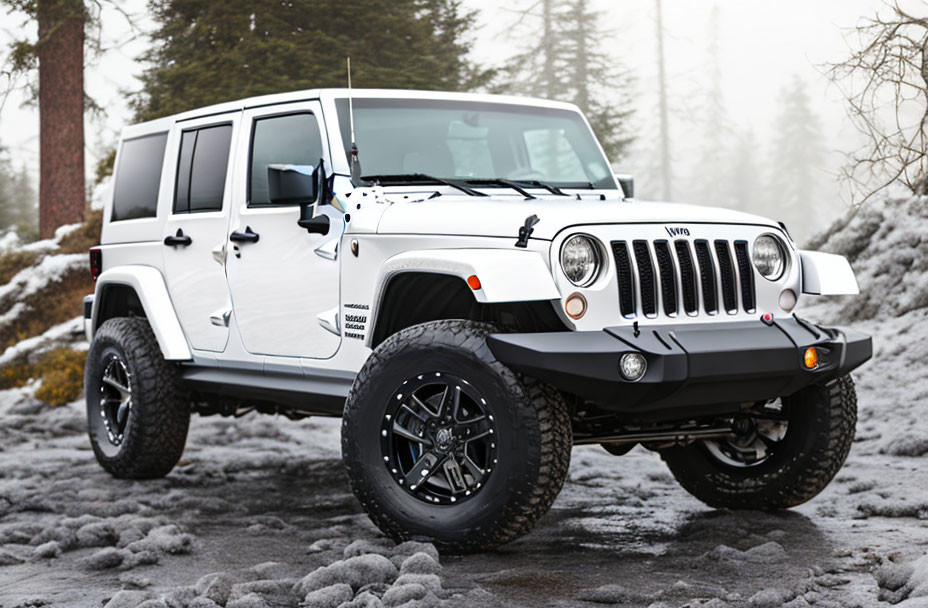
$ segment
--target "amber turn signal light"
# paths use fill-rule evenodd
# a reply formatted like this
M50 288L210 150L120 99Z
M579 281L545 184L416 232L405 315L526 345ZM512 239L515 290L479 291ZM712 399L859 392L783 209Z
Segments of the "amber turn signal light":
M587 308L587 302L584 296L579 293L573 293L566 298L565 305L565 311L570 318L577 320L585 315Z
M472 275L467 278L467 283L470 288L475 291L481 289L481 283L479 279L476 275Z
M814 347L810 347L805 350L804 356L804 363L807 369L813 369L817 367L819 363L819 360L817 351Z

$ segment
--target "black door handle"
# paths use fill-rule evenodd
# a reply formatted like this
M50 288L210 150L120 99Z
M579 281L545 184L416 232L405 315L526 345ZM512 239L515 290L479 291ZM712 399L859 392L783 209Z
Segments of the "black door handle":
M243 242L255 243L259 241L260 235L253 232L249 226L246 227L244 232L235 231L230 234L229 240L233 242Z
M319 215L314 217L306 219L300 219L297 224L311 233L316 233L324 235L328 234L330 226L330 218L326 215Z
M168 246L181 246L185 247L191 245L192 241L191 237L184 235L183 231L179 228L175 235L165 237L164 244Z

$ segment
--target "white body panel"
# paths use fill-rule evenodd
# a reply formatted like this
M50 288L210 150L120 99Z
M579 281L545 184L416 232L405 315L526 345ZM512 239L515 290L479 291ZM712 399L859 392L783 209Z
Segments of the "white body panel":
M228 326L211 322L211 317L221 315L231 307L224 266L221 256L217 259L212 252L224 248L229 222L229 212L232 189L232 178L236 147L233 143L228 161L222 211L173 213L174 183L170 185L166 202L162 194L158 210L166 215L161 238L177 234L178 230L193 240L190 246L163 246L164 276L179 319L192 348L220 352L224 349L229 335ZM180 129L187 130L232 123L232 141L235 142L239 124L238 113L184 122L175 132L165 156L174 162L167 166L177 166Z
M125 285L134 289L138 295L146 315L149 320L162 352L166 360L190 360L192 355L161 273L158 269L148 266L132 265L130 266L118 266L105 271L99 277L96 285L92 317L95 327L103 288L109 284Z
M389 258L383 263L378 292L382 292L383 286L390 278L401 272L431 272L456 276L466 282L470 276L477 276L481 284L481 288L472 292L476 300L483 303L552 300L558 299L560 295L552 279L551 274L542 256L535 251L492 249L439 249L424 251L408 251Z
M839 255L808 251L801 251L802 279L802 293L814 295L859 295L859 287L852 269L846 258Z
M344 229L343 215L333 206L326 205L318 211L331 217L328 235L311 234L296 224L300 216L299 205L248 207L246 199L247 179L249 169L248 136L237 145L240 153L236 164L230 233L250 229L261 237L256 243L229 243L226 266L236 324L246 351L255 354L291 357L328 358L337 351L341 338L319 323L318 315L338 306L339 266L337 244ZM252 121L263 116L310 112L317 116L323 136L325 131L319 103L311 102L245 111L243 133L250 134ZM321 140L327 167L331 164L324 135Z

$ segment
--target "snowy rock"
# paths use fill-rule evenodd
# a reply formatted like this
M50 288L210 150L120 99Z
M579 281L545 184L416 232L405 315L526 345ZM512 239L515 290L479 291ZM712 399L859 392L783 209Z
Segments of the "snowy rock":
M895 456L912 457L919 457L928 454L928 435L912 433L903 433L892 439L881 449L881 453L888 454Z
M348 602L353 598L354 594L351 586L345 583L338 583L307 593L302 604L303 608L336 608L342 604Z
M127 548L132 552L152 551L171 554L186 554L192 551L193 536L183 533L174 524L160 527L151 530L144 539L129 544Z
M61 546L55 541L50 541L40 545L34 549L34 556L43 559L48 559L55 558L61 555L62 551Z
M397 585L418 584L423 586L430 591L437 594L441 591L442 585L440 577L434 574L403 574L398 577L394 584Z
M229 601L235 600L253 594L259 595L267 599L288 597L292 595L292 589L296 581L292 579L283 579L281 580L258 580L245 582L236 584L232 587Z
M349 558L367 554L374 554L386 556L391 554L391 548L383 544L378 544L364 539L360 539L352 542L344 548L343 552L344 558Z
M83 548L112 546L116 544L119 539L119 535L115 531L110 522L101 521L86 524L77 530L76 534L78 546Z
M720 561L743 561L758 564L772 564L786 562L789 558L782 546L778 543L772 541L751 548L746 551L742 551L725 545L719 545L709 552L703 555L703 558Z
M148 591L128 590L122 590L117 593L106 603L104 608L136 608L141 604L146 601L154 598L154 594Z
M81 567L91 570L102 570L115 568L121 566L127 559L131 557L131 553L123 549L117 549L112 547L108 547L100 550L80 560Z
M24 560L21 558L8 551L0 550L0 566L6 566L18 564L23 562Z
M426 597L429 593L429 589L422 585L417 583L408 583L410 584L394 585L383 594L382 601L385 607L390 608L402 605L414 600L420 600Z
M225 604L225 608L269 608L269 605L261 595L255 593L251 593L240 598L231 600Z
M171 608L166 601L160 598L147 600L138 605L136 608Z
M439 574L442 568L438 562L426 553L420 552L405 559L402 563L400 570L400 575L409 574Z
M635 603L646 605L644 602L654 598L646 597L639 592L618 584L608 584L596 588L584 590L577 594L576 598L584 601L602 604Z
M309 574L294 586L294 591L304 596L311 591L339 583L349 584L353 589L358 589L366 584L381 582L386 583L394 581L398 574L397 568L385 557L374 554L365 554L322 567Z
M357 594L357 596L351 601L343 604L338 608L384 608L382 601L376 596L368 592Z
M425 553L431 557L438 563L440 559L438 550L433 544L414 541L406 541L393 548L392 554L400 556L411 556L417 553Z
M779 608L796 597L796 593L788 589L782 588L767 588L756 593L749 598L749 605L753 608Z
M228 601L231 594L232 588L238 581L230 574L226 572L219 572L206 575L197 581L195 585L195 589L198 595L209 599L221 605L225 605Z

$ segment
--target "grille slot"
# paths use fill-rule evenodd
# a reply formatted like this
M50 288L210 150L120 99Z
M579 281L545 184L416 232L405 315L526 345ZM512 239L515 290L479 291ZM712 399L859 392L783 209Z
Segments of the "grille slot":
M642 311L647 316L653 316L657 314L656 289L656 283L653 264L649 248L647 241L639 240L633 241L633 248L638 269Z
M715 243L717 258L719 263L723 302L726 311L731 312L737 311L737 297L735 289L734 269L728 242L723 240L717 240Z
M616 241L611 243L616 265L621 315L626 316L630 316L634 315L636 310L635 299L635 291L628 248L625 241Z
M677 301L676 274L673 260L668 243L665 239L654 242L655 251L660 279L661 293L665 315L671 315L676 314L677 310Z
M698 306L696 288L696 276L688 242L684 240L678 240L674 243L680 267L681 287L684 309L686 313L696 313Z
M736 241L734 245L737 259L741 283L742 304L745 310L749 312L753 312L755 308L754 293L754 287L752 265L748 255L748 246L746 241Z
M712 260L707 240L698 240L694 243L697 261L699 266L700 278L702 286L703 304L704 308L707 313L714 313L718 311L715 268Z
M632 241L612 241L611 245L616 267L620 309L622 316L631 318L639 315L651 317L661 315L672 316L684 312L689 315L704 313L713 314L723 309L733 314L739 311L754 312L756 305L755 286L747 241L709 240L702 239L691 241L684 239L670 241L662 239L652 241L637 239Z

